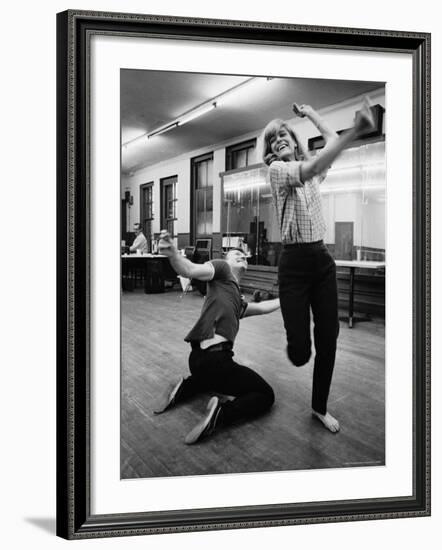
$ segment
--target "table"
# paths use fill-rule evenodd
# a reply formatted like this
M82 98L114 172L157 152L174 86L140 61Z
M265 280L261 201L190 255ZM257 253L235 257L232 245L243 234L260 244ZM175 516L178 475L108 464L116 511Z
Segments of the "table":
M348 322L349 328L353 328L353 322L354 288L355 268L372 269L376 269L385 268L385 262L381 261L372 261L350 260L335 260L336 266L339 267L345 267L349 268L350 272L349 291L349 301Z
M176 279L177 275L171 266L167 256L160 254L135 254L131 255L121 255L122 265L122 275L129 272L131 268L143 270L144 282L144 293L157 293L164 292L165 286L165 280L170 279Z

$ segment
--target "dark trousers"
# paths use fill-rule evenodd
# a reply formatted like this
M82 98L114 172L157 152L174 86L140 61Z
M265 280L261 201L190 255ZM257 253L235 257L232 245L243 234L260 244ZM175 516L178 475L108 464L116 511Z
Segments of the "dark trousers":
M322 241L317 243L304 243L297 245L286 245L283 250L279 265L279 294L283 318L287 336L287 349L288 357L294 365L301 366L308 362L311 354L310 308L313 314L314 328L314 340L316 352L313 375L312 408L320 414L327 413L327 403L335 360L337 338L339 330L338 311L338 300L335 263Z
M274 392L267 382L253 370L237 363L232 358L234 354L232 350L214 351L207 351L199 349L193 349L189 357L190 376L184 380L180 400L185 399L202 392L214 392L236 397L233 401L227 401L222 404L220 419L223 424L227 425L241 419L250 418L267 411L274 404Z

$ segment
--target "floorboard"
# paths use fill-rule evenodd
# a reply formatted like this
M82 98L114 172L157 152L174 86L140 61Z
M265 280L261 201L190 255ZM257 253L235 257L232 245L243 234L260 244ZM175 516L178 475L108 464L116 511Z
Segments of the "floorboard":
M160 395L182 375L187 375L187 360L189 349L183 338L196 320L202 304L202 297L195 292L182 295L178 290L169 290L163 294L144 294L141 289L122 295L122 354L121 477L125 479L133 478L256 472L383 465L385 461L385 326L381 320L357 323L351 330L341 321L335 370L329 401L329 411L339 419L341 426L340 434L330 434L311 414L312 361L302 368L293 367L285 355L285 336L280 311L242 320L235 348L235 360L254 369L268 381L275 391L276 401L270 413L256 419L223 429L199 444L188 446L183 443L184 437L202 416L209 396L202 395L161 415L153 415L153 409Z

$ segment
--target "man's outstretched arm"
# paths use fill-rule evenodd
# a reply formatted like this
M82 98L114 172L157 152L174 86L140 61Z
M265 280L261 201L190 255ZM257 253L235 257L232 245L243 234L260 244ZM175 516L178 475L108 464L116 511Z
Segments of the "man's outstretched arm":
M180 254L174 245L170 235L163 229L160 234L159 249L159 253L166 255L177 274L190 279L197 279L203 281L211 281L215 273L214 267L211 263L199 264L195 264Z
M279 297L275 299L267 300L262 302L256 303L252 302L248 304L244 316L245 317L270 313L280 308L280 304Z

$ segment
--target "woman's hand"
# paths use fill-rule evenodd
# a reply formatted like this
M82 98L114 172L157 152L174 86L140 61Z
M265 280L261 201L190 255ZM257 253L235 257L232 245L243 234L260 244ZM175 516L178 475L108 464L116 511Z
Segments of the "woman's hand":
M293 110L296 115L302 118L306 117L305 116L309 117L310 115L314 114L314 112L313 108L309 105L305 104L299 105L295 103L293 103Z
M374 129L375 125L369 102L367 98L365 98L361 109L356 113L354 123L355 130L360 134L370 130Z

